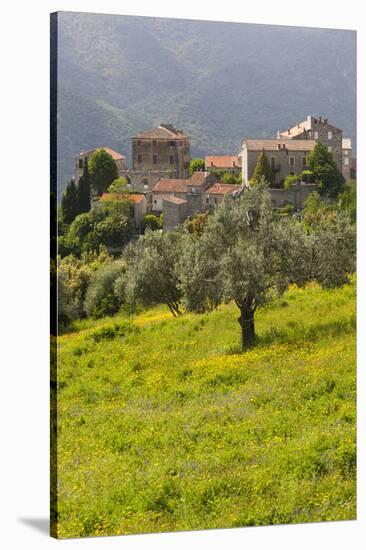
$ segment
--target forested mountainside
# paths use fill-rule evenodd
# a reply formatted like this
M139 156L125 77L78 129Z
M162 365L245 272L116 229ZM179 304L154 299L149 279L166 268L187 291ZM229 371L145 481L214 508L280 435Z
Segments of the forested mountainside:
M356 32L338 30L140 17L60 12L58 18L58 148L58 173L59 189L64 188L73 171L73 158L79 151L103 145L111 147L125 154L130 162L131 138L136 132L169 121L190 135L192 156L237 153L244 137L275 137L277 129L285 129L313 113L327 117L356 143Z

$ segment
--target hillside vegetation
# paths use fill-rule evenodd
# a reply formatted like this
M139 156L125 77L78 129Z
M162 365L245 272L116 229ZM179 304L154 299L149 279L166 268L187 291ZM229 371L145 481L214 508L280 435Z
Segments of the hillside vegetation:
M353 519L356 514L355 476L356 464L355 425L356 406L355 327L355 282L340 289L324 291L313 283L303 290L293 287L280 299L257 312L258 345L244 354L240 353L240 338L236 306L228 304L209 314L186 314L174 319L166 308L158 307L131 318L123 314L97 321L79 321L71 332L59 337L58 394L58 454L59 512L57 530L59 537L70 537Z
M284 130L314 112L326 117L355 141L356 115L356 33L338 30L140 17L63 12L59 16L58 51L58 147L59 192L64 188L73 171L73 157L83 150L105 145L120 151L130 159L131 137L140 131L164 122L171 122L191 136L192 157L213 154L237 154L244 137L275 137L278 129Z

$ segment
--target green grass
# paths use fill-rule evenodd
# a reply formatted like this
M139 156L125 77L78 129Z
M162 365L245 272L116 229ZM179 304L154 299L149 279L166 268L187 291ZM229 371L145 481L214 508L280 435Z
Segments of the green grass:
M58 404L58 537L69 537L291 523L354 519L356 515L356 448L355 444L356 386L355 349L355 287L355 283L329 292L312 285L303 290L291 288L281 300L257 312L258 346L245 354L240 353L240 332L237 309L231 303L207 315L187 314L176 320L161 306L132 319L123 316L80 323L77 331L59 337Z

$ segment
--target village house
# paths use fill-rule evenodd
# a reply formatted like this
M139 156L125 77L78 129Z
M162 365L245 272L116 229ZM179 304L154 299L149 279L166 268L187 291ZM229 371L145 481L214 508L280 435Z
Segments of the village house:
M132 170L137 170L170 171L175 178L189 178L190 150L189 138L184 134L182 130L177 130L173 125L161 123L159 127L144 131L138 134L132 138Z
M206 190L204 194L204 210L211 212L213 212L216 207L223 202L224 198L227 197L236 198L242 193L243 187L236 184L226 184L218 182L213 185Z
M278 139L245 139L243 143L242 152L242 180L244 185L249 185L249 181L253 175L259 155L263 150L267 157L273 174L273 181L274 187L281 187L287 175L293 175L298 174L307 168L307 155L313 148L315 144L315 140L300 140Z
M241 160L240 156L205 156L205 170L208 171L212 170L217 169L237 175L241 174Z
M351 139L347 138L343 139L343 131L335 126L329 123L327 118L317 116L309 115L306 120L299 122L294 126L284 131L278 131L277 138L300 140L308 139L311 140L317 140L327 147L327 151L331 152L337 164L338 169L343 175L347 182L350 178L350 170L352 155L352 148Z
M243 187L238 185L230 184L217 183L214 175L206 171L195 171L189 179L163 179L157 182L152 190L152 212L157 215L163 213L164 225L164 230L170 230L174 228L187 218L206 211L212 212L224 199L225 196L236 197L241 193Z
M152 208L153 212L161 213L163 210L163 203L164 199L167 195L176 197L187 200L187 215L191 216L199 212L203 212L205 208L205 204L204 193L209 186L215 183L215 176L206 171L195 171L189 179L161 179L155 184L152 190Z
M83 152L80 152L78 156L74 158L74 178L76 183L78 182L82 174L83 174L84 164L87 159L90 160L90 158L96 150L97 151L103 149L109 154L111 155L116 164L119 176L122 172L122 171L126 169L126 157L120 153L108 147L100 147Z

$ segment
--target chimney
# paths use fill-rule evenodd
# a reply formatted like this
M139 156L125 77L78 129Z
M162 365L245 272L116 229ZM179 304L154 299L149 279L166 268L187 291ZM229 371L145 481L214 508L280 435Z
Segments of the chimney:
M328 119L326 118L323 119L324 124L327 124L328 123Z
M282 144L282 149L285 150L286 148L286 144Z
M291 131L290 126L288 129L288 133L290 136Z
M313 119L312 115L308 115L307 118L307 120L310 124L312 121L312 117Z
M279 151L281 148L281 144L280 145L279 143L277 147Z
M297 128L300 128L300 123L298 122L297 124Z
M211 161L211 167L215 166L214 165L213 161Z

